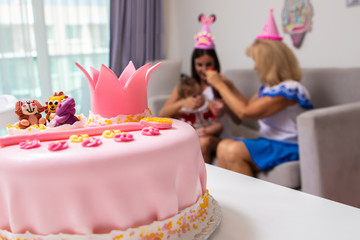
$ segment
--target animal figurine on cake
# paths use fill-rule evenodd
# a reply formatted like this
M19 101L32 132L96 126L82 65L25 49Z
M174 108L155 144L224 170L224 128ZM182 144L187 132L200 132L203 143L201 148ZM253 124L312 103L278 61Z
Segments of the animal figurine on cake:
M75 108L75 102L74 98L69 97L63 99L62 102L57 105L56 114L54 118L55 119L52 119L50 123L50 127L55 127L60 126L65 124L69 124L71 125L80 120L75 116L76 111Z
M56 114L56 110L59 103L61 103L63 99L67 98L69 96L64 95L64 94L61 90L59 93L55 92L53 96L49 97L49 99L46 103L45 101L46 107L45 111L46 115L46 120L49 122L54 118Z
M25 129L31 126L32 125L36 125L41 124L46 125L46 119L42 117L41 112L43 112L46 106L42 106L39 101L35 100L29 101L31 100L27 100L23 102L22 101L18 101L15 105L15 112L19 117L19 123L18 125L20 129Z

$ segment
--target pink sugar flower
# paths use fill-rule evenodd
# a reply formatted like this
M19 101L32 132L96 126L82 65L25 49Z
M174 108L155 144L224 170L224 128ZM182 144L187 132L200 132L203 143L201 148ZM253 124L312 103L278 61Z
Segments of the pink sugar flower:
M52 151L58 151L63 150L68 148L69 146L67 141L58 141L54 142L51 142L48 147L49 150Z
M114 136L114 141L119 142L126 142L134 140L133 137L133 135L129 133L123 132L119 133Z
M26 140L25 142L21 142L19 143L20 149L25 149L29 150L27 149L37 148L41 146L40 141L37 139L33 140Z
M159 129L154 127L149 126L151 127L146 127L142 129L142 133L143 135L152 136L159 135L160 133Z
M102 143L101 139L96 138L92 137L93 138L86 139L82 142L82 146L85 147L95 147L101 145Z

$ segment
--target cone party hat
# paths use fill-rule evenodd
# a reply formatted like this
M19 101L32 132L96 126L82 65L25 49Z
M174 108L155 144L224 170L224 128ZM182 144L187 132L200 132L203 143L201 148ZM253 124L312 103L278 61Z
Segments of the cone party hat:
M282 40L283 38L283 37L279 35L278 31L273 15L273 10L271 7L270 12L270 13L266 22L264 26L261 34L257 36L257 39L267 39L278 40Z
M204 14L200 14L199 18L199 22L203 25L201 30L195 37L195 48L202 49L214 49L215 47L214 42L214 38L211 33L210 30L209 26L212 25L216 18L215 15L211 15L207 20Z

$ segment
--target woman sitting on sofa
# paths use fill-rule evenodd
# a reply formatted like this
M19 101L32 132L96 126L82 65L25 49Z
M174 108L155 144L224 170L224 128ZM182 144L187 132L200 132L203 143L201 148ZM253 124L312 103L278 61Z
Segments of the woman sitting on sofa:
M215 69L220 72L220 64L215 49L214 43L210 32L209 27L215 20L215 16L211 15L207 20L204 15L200 15L199 20L203 25L202 29L196 38L195 47L192 54L191 63L191 77L195 79L199 83L201 91L209 105L209 107L214 115L218 117L223 114L225 106L216 94L211 86L207 82L206 75L206 71L210 69ZM172 92L172 94L161 110L159 115L165 117L180 118L183 113L182 113L181 109L185 108L193 110L198 108L203 104L203 100L198 97L194 97L190 96L185 98L181 98L178 93L178 86L176 86ZM220 140L219 136L204 133L206 134L199 134L200 143L202 152L205 162L210 163L212 162L212 155L215 151Z
M297 136L296 117L301 113L312 107L307 89L300 83L301 77L301 71L296 58L292 51L281 41L282 37L277 34L276 26L265 26L263 32L247 50L247 55L253 58L254 62L254 68L257 72L262 85L259 90L249 99L242 94L231 82L222 75L215 71L207 70L207 81L211 85L219 92L226 105L241 119L245 119L258 120L260 127L258 139L225 139L220 142L217 149L217 154L219 166L231 170L247 175L252 176L259 171L266 171L282 163L299 159L299 151L297 141ZM267 32L270 28L270 31L275 29L275 32ZM272 21L267 24L275 23Z
M206 79L206 75L205 73L210 67L220 69L220 65L218 60L214 49L208 50L195 48L193 52L192 61L192 76L197 80L200 85L201 91L205 97L209 104L209 106L214 114L214 115L218 116L220 111L223 106L221 103L215 103L215 95L212 88L207 84ZM170 117L179 119L183 113L181 108L185 108L193 110L198 108L202 106L203 102L202 98L189 96L185 98L181 98L178 93L178 86L176 86L172 92L172 94L161 110L159 115L162 117ZM220 140L218 136L210 134L201 134L199 136L201 148L204 159L206 163L211 163L212 159L212 153L214 153L218 144Z

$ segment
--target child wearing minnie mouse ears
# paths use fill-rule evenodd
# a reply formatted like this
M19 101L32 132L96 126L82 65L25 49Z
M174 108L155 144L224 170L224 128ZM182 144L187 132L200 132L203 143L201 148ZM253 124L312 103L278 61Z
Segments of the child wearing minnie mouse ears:
M259 171L266 171L280 164L290 161L295 161L299 159L299 152L297 140L298 133L297 132L296 119L298 115L307 110L312 108L308 91L300 82L302 75L297 59L291 50L282 42L282 38L278 33L271 9L270 14L261 34L257 37L255 41L247 50L247 55L254 59L254 68L257 72L262 85L260 89L249 99L233 86L229 86L229 80L215 71L208 70L206 73L208 83L214 87L219 93L226 104L240 119L245 119L258 120L260 128L259 133L259 138L255 139L225 139L220 142L217 149L217 153L219 166L231 170L247 175L252 176Z

